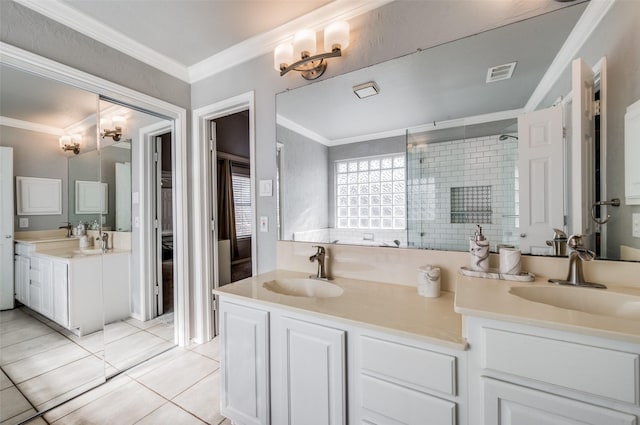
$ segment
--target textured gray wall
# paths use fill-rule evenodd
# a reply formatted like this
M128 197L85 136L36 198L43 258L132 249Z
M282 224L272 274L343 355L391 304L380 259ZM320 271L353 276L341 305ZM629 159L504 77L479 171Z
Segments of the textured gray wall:
M329 227L335 227L335 169L334 167L335 161L339 160L372 156L400 153L404 154L406 150L406 139L403 135L388 138L329 147L328 176L328 193L329 215Z
M67 159L71 154L65 153L59 148L57 136L10 127L0 126L0 146L13 147L14 176L20 176L62 179L62 215L44 215L22 216L29 219L29 226L25 228L19 228L19 218L15 208L14 231L27 231L56 229L68 222L68 192Z
M283 208L281 225L284 239L293 240L293 232L328 228L328 174L328 147L281 126L277 126L277 141L283 144L283 166L281 172L281 188Z
M612 217L606 226L608 233L608 258L619 258L620 244L640 248L640 239L631 237L632 213L640 213L640 205L628 206L624 204L624 116L627 106L640 99L640 32L638 28L640 20L640 5L637 1L622 0L616 2L575 57L580 57L590 65L595 65L603 56L607 56L607 176L606 199L619 198L623 201L619 208L607 208ZM564 73L562 78L552 89L543 102L542 106L550 106L559 96L563 96L571 91L571 72L570 66Z

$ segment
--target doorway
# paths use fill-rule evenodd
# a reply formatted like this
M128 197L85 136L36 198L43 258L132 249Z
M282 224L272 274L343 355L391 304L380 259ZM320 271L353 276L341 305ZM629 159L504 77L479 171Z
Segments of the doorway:
M252 230L253 226L252 211L251 176L249 129L249 110L234 113L210 120L210 129L213 148L211 162L212 167L211 174L214 179L212 183L212 209L215 213L215 234L217 238L217 250L215 254L217 281L216 288L253 276L252 245Z
M155 317L172 314L174 307L174 292L173 253L174 249L173 236L173 214L172 207L173 203L172 196L173 187L172 168L171 131L155 137L154 167L155 195L155 216L156 224L155 228L156 266L155 293Z

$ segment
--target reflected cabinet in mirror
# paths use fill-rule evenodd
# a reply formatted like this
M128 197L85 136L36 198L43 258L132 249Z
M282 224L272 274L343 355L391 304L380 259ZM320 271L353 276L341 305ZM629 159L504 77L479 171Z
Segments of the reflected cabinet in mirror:
M640 207L623 202L618 206L606 205L605 201L624 198L624 171L617 165L624 162L624 117L627 107L640 98L640 79L628 76L629 70L638 69L640 52L624 47L622 40L638 40L638 31L626 2L617 2L593 28L583 14L595 13L588 3L582 3L288 91L276 95L279 192L279 237L283 240L463 251L469 249L469 239L480 225L494 252L503 247L514 247L532 255L564 255L562 235L583 234L587 247L603 258L640 261L640 238L632 236L632 214L640 214Z
M174 346L173 305L174 294L173 275L172 141L173 121L165 118L106 100L97 95L2 64L0 151L2 155L2 182L9 182L9 189L23 189L25 208L3 210L1 214L13 231L15 242L11 240L13 261L3 262L1 267L12 267L14 279L6 282L10 299L2 299L0 318L0 375L3 387L0 423L16 424L42 411L60 404L104 382L108 378ZM162 225L156 230L150 216L157 217Z

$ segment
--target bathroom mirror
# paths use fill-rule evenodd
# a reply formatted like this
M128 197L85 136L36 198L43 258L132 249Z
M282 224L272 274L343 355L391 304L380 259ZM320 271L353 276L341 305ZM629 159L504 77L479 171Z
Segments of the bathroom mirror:
M68 279L54 281L69 290L69 311L82 315L80 331L59 317L39 303L21 298L14 309L1 311L0 366L3 388L3 408L0 412L0 423L17 424L39 411L61 403L103 382L107 378L175 345L173 318L173 228L171 215L164 218L166 241L149 234L150 245L141 245L139 233L144 226L133 226L133 219L141 217L140 209L133 211L133 190L141 203L147 195L152 203L155 198L152 170L148 176L131 164L135 161L152 163L154 149L150 147L157 136L172 134L174 121L100 99L97 95L0 63L1 82L0 125L0 145L13 148L14 174L62 180L62 213L54 215L15 216L15 239L31 242L51 238L50 234L75 247L51 252L53 272L56 277L64 270ZM78 182L105 184L109 187L106 213L76 213L76 187ZM98 140L99 117L117 113L127 118L126 131L120 141ZM87 246L81 247L82 239L65 239L67 230L58 228L70 222L74 227L81 221L86 224L96 223L109 233L109 253L101 254L102 239L99 230L88 230ZM79 152L62 151L58 137L67 133L80 135ZM40 273L39 260L18 254L26 260L26 276ZM155 276L159 276L162 308L158 308L155 288ZM11 409L4 409L5 395L10 393ZM171 175L171 145L166 148ZM171 196L164 209L172 212ZM4 388L8 377L16 385ZM142 279L143 273L154 278ZM142 263L150 258L151 266ZM84 291L77 296L78 287Z
M494 251L499 244L519 246L520 234L518 195L517 119L588 4L580 3L532 18L278 94L276 98L279 186L280 239L304 241L451 250L467 250L469 238L479 223L486 229ZM490 184L471 178L458 180L464 173L464 159L476 156L478 151L496 153L480 155L487 164L480 175L489 176ZM620 259L619 246L625 243L640 249L638 241L610 238L608 243L612 245L607 258ZM367 83L378 94L360 99L353 88ZM609 211L613 217L610 227L619 226L630 234L630 223L615 218L617 211ZM453 203L454 198L482 199L484 195L494 203ZM547 96L566 96L572 88L555 86ZM423 179L427 161L433 162L429 174L434 180ZM540 101L538 108L550 107L555 99ZM618 180L612 177L607 193L613 193ZM608 140L610 150L614 150L621 140ZM481 194L484 186L493 186L493 194ZM438 193L438 184L447 180L446 189ZM387 167L377 170L386 154ZM492 73L497 75L497 81L485 82ZM511 78L500 80L500 75L512 72ZM570 67L561 79L569 82ZM384 174L385 190L378 181ZM618 197L622 197L623 188L619 186ZM394 157L399 163L398 169L394 168ZM553 239L551 230L544 238ZM508 68L515 61L515 70ZM617 105L619 111L627 105ZM546 251L531 253L546 255Z

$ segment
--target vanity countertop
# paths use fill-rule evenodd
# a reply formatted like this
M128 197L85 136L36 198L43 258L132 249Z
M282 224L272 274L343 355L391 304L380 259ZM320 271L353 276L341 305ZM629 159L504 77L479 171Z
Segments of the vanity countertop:
M108 255L129 253L132 251L120 249L112 249L105 253L89 254L85 254L81 252L80 248L77 247L73 248L65 248L45 250L37 251L32 253L31 256L49 258L56 260L74 260L85 259L95 257L102 255Z
M607 290L585 288L561 287L547 282L545 278L538 277L534 282L525 283L512 281L467 277L460 274L457 279L455 299L455 311L460 314L542 327L631 342L640 344L640 321L631 319L582 312L524 299L510 292L511 288L529 286L548 287L552 290L558 289L568 291L606 291L610 293L624 294L640 298L640 288L610 285ZM637 309L636 302L631 302L632 308ZM594 302L598 304L598 298L594 297ZM579 298L576 292L576 306Z
M454 293L442 291L440 298L426 298L418 295L416 287L343 278L336 278L330 282L344 289L343 295L332 298L314 298L283 295L264 289L262 284L276 279L297 278L306 278L310 274L306 273L281 270L276 270L224 286L213 291L215 294L251 300L266 304L318 315L325 318L350 322L356 325L399 334L456 349L463 350L468 347L462 335L462 318L453 309Z

